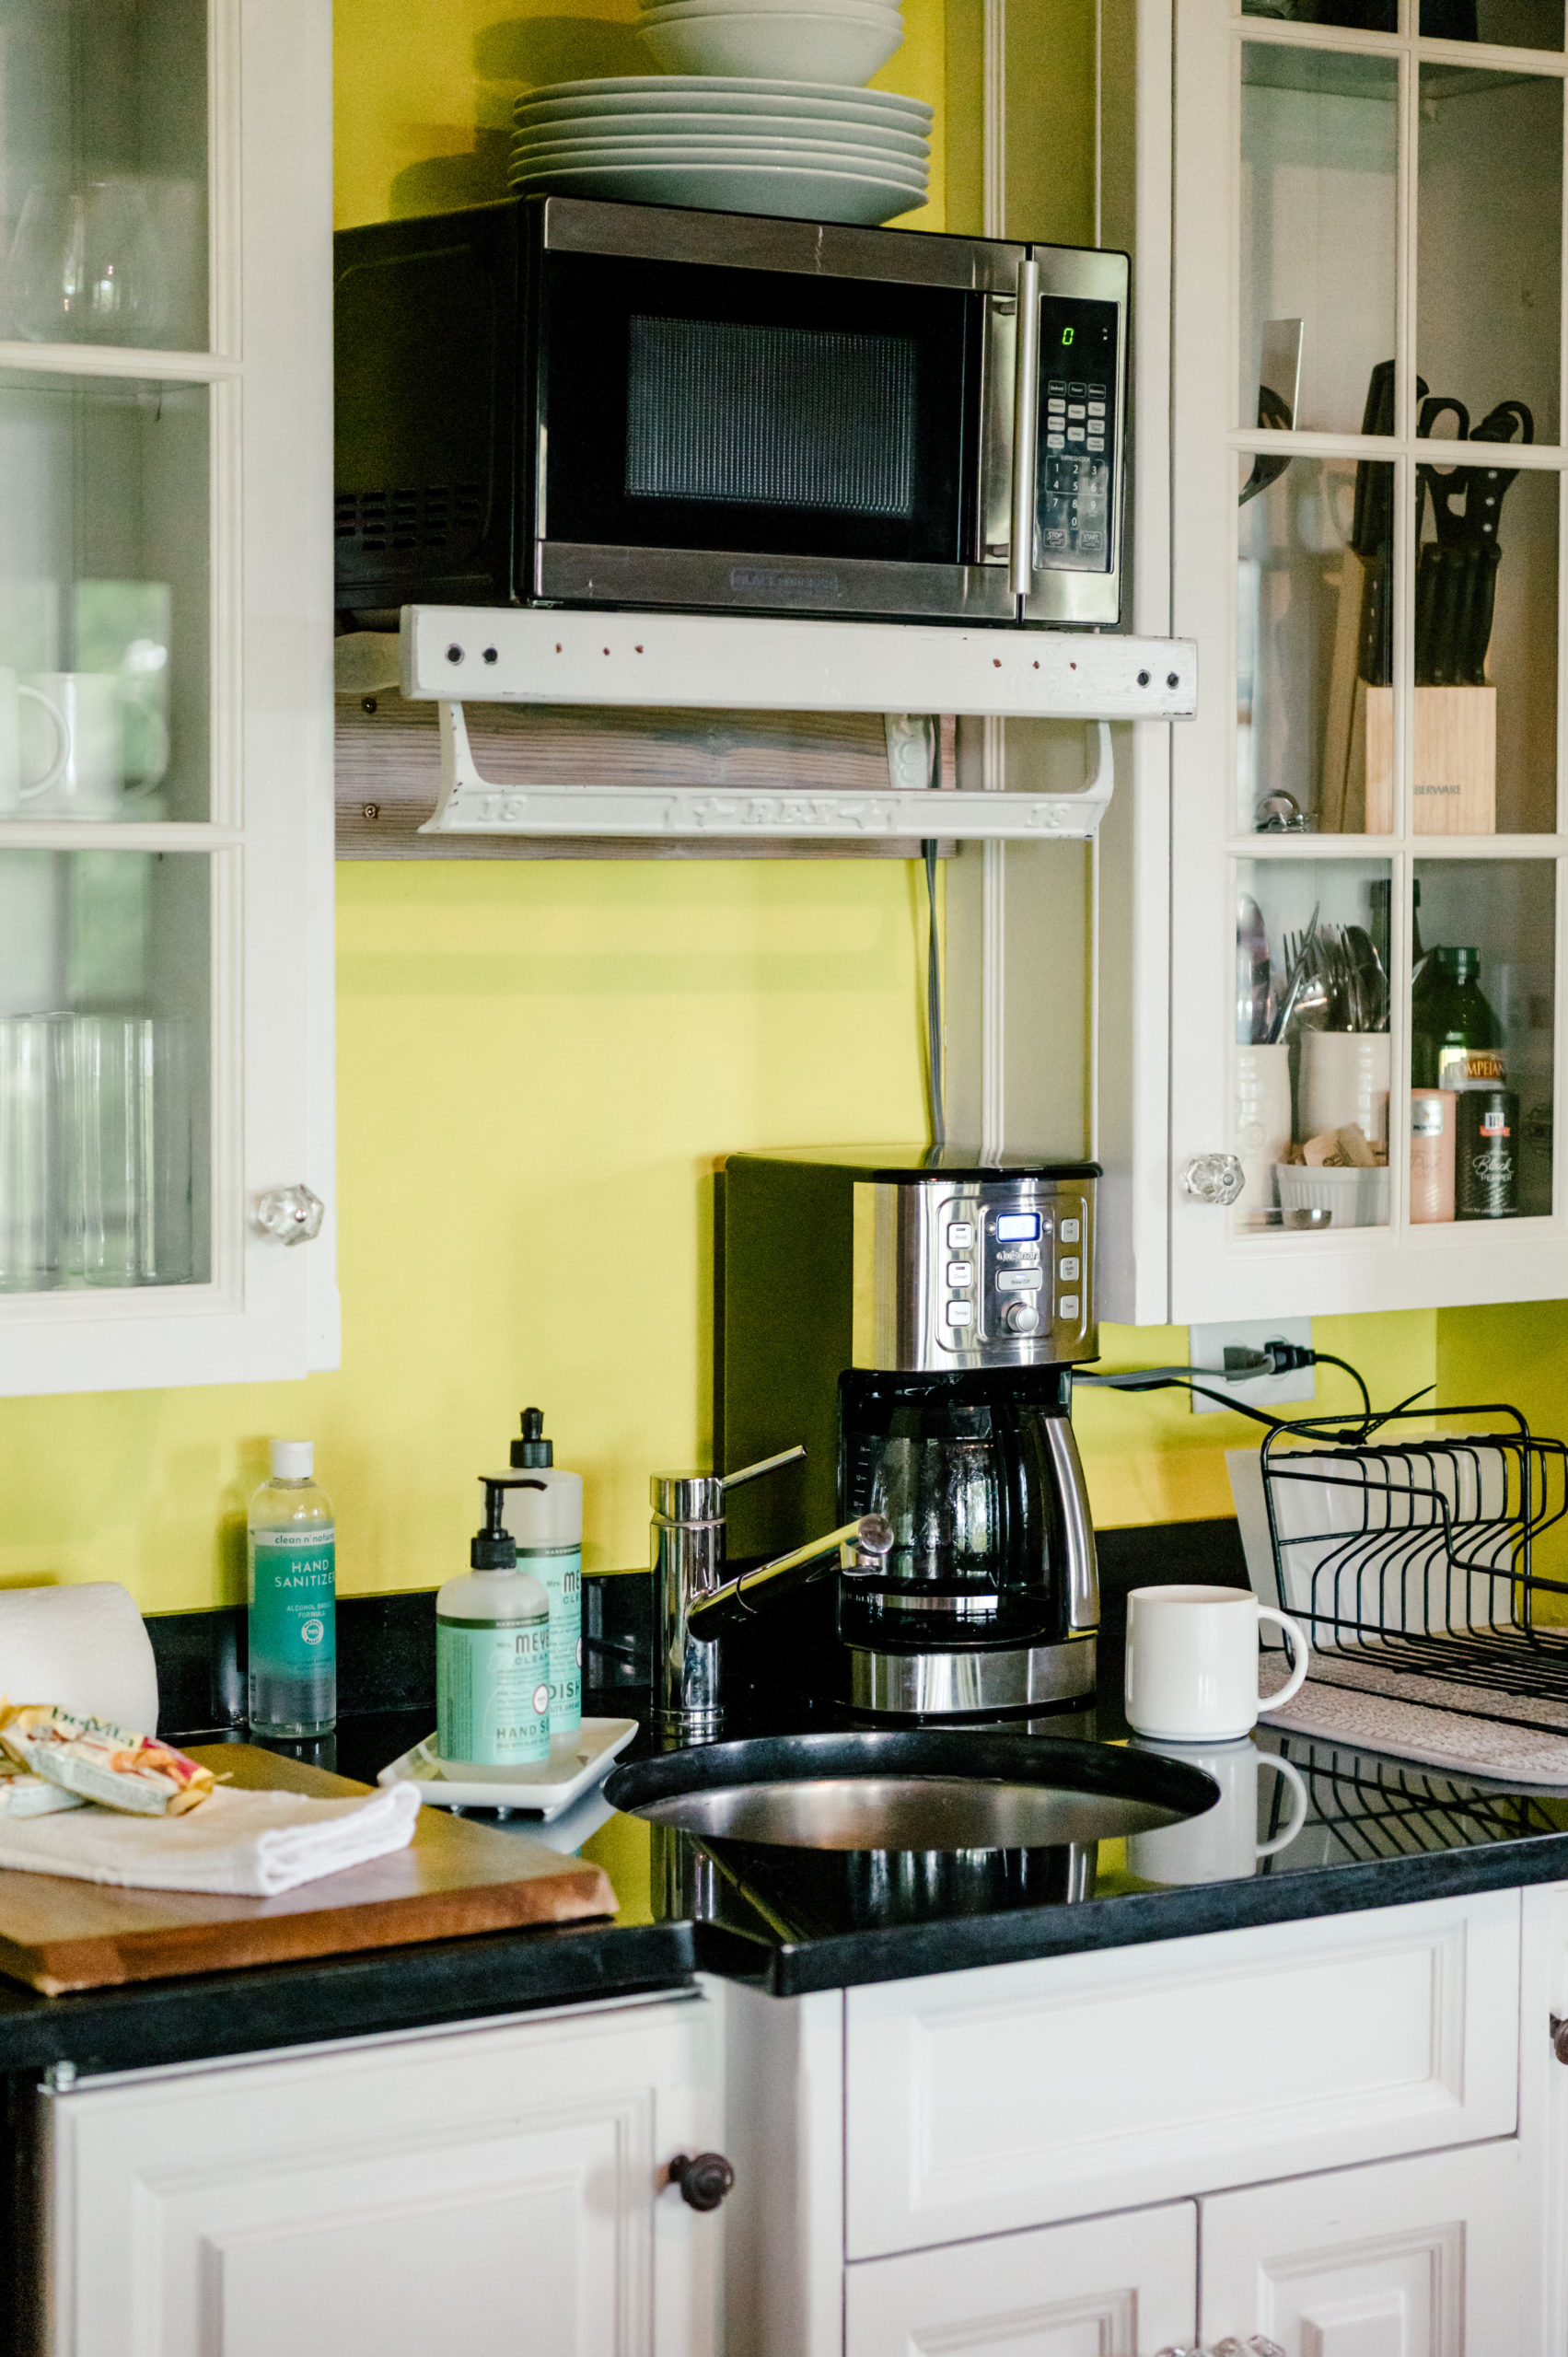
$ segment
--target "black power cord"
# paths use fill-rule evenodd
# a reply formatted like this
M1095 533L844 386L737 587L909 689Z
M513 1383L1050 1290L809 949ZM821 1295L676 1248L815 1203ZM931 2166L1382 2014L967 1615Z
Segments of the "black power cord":
M1358 1369L1339 1356L1274 1338L1257 1352L1227 1346L1223 1370L1171 1366L1099 1375L1074 1373L1074 1383L1135 1392L1179 1387L1274 1430L1340 1446L1363 1446L1382 1424L1426 1395L1434 1386L1423 1386L1391 1411L1374 1412L1367 1387ZM1330 1431L1309 1419L1295 1420L1276 1416L1212 1387L1215 1380L1235 1382L1283 1374L1318 1365L1333 1365L1349 1375L1360 1391L1363 1413L1360 1428L1346 1430L1342 1424Z

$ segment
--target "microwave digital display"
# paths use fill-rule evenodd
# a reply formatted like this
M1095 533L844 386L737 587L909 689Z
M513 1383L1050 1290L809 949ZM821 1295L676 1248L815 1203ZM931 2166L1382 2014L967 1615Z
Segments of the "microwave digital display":
M1063 570L1106 573L1111 567L1116 457L1119 310L1113 303L1045 296L1041 301L1040 420L1037 484L1037 561Z
M625 493L638 498L724 502L908 518L914 501L918 346L912 338L713 319L633 315L628 321Z

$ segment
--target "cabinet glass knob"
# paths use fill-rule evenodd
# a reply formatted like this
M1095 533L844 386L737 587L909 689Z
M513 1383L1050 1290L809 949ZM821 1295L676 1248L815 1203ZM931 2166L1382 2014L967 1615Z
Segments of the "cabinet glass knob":
M257 1200L254 1215L256 1228L291 1246L312 1240L319 1234L325 1215L325 1203L307 1185L301 1184L268 1190Z
M696 2212L711 2212L718 2208L735 2186L735 2169L724 2155L710 2152L692 2156L678 2155L668 2164L668 2182L679 2187L683 2200Z
M1556 2060L1568 2065L1568 2019L1553 2014L1550 2017L1550 2033Z
M1239 1157L1228 1153L1215 1153L1195 1156L1189 1160L1182 1174L1181 1183L1185 1192L1201 1202L1216 1207L1228 1207L1239 1198L1245 1185L1245 1174Z

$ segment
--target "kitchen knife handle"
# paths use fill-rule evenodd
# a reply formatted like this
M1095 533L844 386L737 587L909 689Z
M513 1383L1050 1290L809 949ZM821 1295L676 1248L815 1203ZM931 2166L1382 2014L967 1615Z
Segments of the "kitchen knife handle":
M1015 596L1027 599L1033 588L1039 424L1040 277L1038 261L1028 255L1019 264L1016 339L1013 476L1009 572L1009 588Z

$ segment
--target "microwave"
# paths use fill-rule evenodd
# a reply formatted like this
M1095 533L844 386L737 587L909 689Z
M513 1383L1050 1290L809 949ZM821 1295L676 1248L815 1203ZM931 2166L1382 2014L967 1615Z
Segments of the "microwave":
M349 229L335 238L337 606L369 627L409 603L639 608L981 623L1115 627L1121 616L1129 261L1115 252L550 196Z

